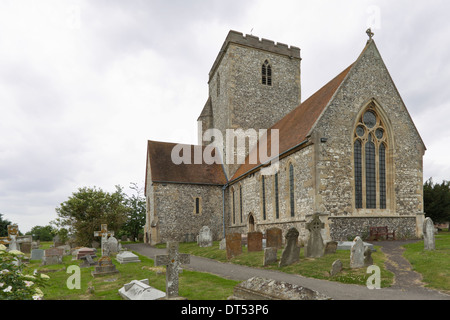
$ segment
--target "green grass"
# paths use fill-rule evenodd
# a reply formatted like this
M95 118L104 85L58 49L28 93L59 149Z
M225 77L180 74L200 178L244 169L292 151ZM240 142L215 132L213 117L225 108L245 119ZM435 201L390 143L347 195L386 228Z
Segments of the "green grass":
M219 250L219 242L215 241L212 247L201 248L195 243L179 243L180 252L181 252L212 259L223 262L228 262L251 267L276 270L283 272L302 275L302 276L314 278L353 284L366 285L367 279L372 274L366 274L366 268L354 269L350 269L350 251L346 250L339 250L333 254L329 254L317 259L309 258L304 258L304 248L301 249L299 262L292 265L279 268L277 262L263 268L263 251L248 253L244 246L242 254L229 260L226 257L226 250ZM384 268L384 262L386 259L379 247L375 246L377 251L372 253L374 264L379 266L381 270L381 287L387 287L392 286L394 274ZM343 269L341 273L333 277L330 276L331 264L339 258L343 264ZM278 250L278 260L281 258L282 250ZM159 244L157 248L165 248L165 244Z
M81 289L71 289L67 288L67 281L73 273L66 273L67 267L71 265L79 265L82 261L73 261L71 256L64 257L62 264L47 266L40 266L41 261L31 261L24 272L28 274L32 273L35 269L48 275L50 279L45 287L41 288L44 294L44 300L121 300L118 290L125 284L134 280L149 279L149 285L164 292L166 279L165 272L165 268L158 267L154 267L153 260L134 252L139 256L141 263L120 264L114 258L113 261L119 273L97 277L94 278L91 274L95 267L81 268ZM240 282L221 278L207 273L196 272L184 270L180 275L180 289L179 294L191 300L223 300L232 295L234 286Z
M432 251L425 251L423 241L410 244L404 246L406 249L403 255L412 265L414 270L423 275L423 282L425 282L427 287L433 288L446 291L450 291L450 232L446 232L441 232L435 236L435 244L436 250Z

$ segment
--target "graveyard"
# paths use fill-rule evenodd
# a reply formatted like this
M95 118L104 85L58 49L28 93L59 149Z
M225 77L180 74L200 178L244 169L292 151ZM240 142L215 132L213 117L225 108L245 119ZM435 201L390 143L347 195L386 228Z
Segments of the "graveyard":
M11 234L4 241L14 248L11 252L22 249L26 252L20 258L24 274L44 274L48 280L42 288L43 300L117 300L143 298L136 293L141 293L149 288L159 296L171 299L204 300L229 300L239 287L267 286L272 281L258 278L246 282L226 279L211 273L188 270L192 256L202 257L225 263L241 265L259 269L274 270L289 274L349 284L365 286L370 275L366 271L367 267L373 265L378 266L381 272L380 288L390 288L395 282L395 275L386 267L389 258L377 241L366 243L358 236L351 242L329 242L324 244L319 235L313 235L306 244L297 242L298 233L293 227L286 235L283 243L280 232L269 233L263 242L262 234L257 232L248 233L246 238L239 234L227 235L226 241L213 241L205 230L196 242L158 244L155 248L166 249L166 253L157 255L152 259L133 250L134 242L118 242L108 230L106 225L102 225L101 231L95 231L95 236L101 239L101 248L87 248L83 247L71 248L67 245L55 246L55 242L43 242L26 245L27 239L15 238L15 229L11 228ZM416 271L422 275L424 286L450 293L450 231L442 231L435 235L404 244L404 256ZM74 266L79 269L79 283L75 285L71 271ZM311 234L320 229L320 224L311 223ZM301 296L307 288L297 288L296 296ZM321 245L313 248L316 239ZM285 284L278 282L278 288L285 287ZM318 292L312 296L322 297Z

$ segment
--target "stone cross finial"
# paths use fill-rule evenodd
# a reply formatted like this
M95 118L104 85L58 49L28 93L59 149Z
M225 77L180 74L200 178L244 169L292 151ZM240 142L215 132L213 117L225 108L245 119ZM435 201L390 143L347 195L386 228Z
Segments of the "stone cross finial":
M107 228L107 224L101 224L101 231L96 231L94 232L94 236L103 238L102 239L101 242L101 247L102 257L104 256L108 256L107 250L106 245L107 247L107 238L114 235L114 232L108 231Z
M369 36L369 40L373 40L372 39L374 35L374 34L371 30L371 28L369 28L366 30L366 34Z
M166 298L169 299L178 297L179 279L179 273L181 270L181 264L190 264L190 254L185 254L179 253L178 246L179 246L178 242L167 242L167 254L163 255L156 255L154 262L155 266L167 266L166 273Z
M9 244L9 250L20 250L19 244L23 242L29 242L29 241L28 237L19 237L19 233L18 226L15 224L11 224L9 225L8 226L8 236L6 237L1 237L0 240L0 244Z

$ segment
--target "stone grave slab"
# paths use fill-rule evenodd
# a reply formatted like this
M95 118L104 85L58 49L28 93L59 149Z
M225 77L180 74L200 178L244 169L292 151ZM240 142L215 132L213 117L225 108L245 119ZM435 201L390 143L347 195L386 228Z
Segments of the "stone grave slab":
M130 263L141 262L141 261L138 256L133 253L129 251L123 251L118 254L117 253L116 260L121 264Z
M95 267L94 271L91 272L91 275L94 277L112 274L114 274L119 272L116 268L116 266L112 263L111 258L107 256L102 256L98 261L98 263Z
M266 247L274 247L278 249L282 248L282 230L279 228L274 227L266 230Z
M119 289L119 293L122 298L126 300L158 300L163 298L166 296L165 292L159 290L150 286L147 278L142 280L134 280L129 283L125 284L122 288Z
M247 235L247 244L248 252L262 251L263 249L262 241L263 239L263 234L260 232L249 232Z
M31 253L31 257L30 260L42 260L44 256L44 250L42 249L32 249Z
M240 283L234 287L233 295L227 299L232 300L331 300L331 298L314 290L297 285L281 281L279 281L258 277L254 277Z
M337 250L351 250L353 243L352 241L338 241L337 248ZM373 252L377 251L375 250L373 244L365 242L363 242L364 246L370 248L372 252Z
M264 249L263 266L266 266L277 261L277 248L273 247L269 247Z
M242 254L242 238L240 233L231 233L226 235L226 247L227 259L230 259L241 254Z
M78 249L76 252L76 258L77 260L82 258L83 256L87 255L91 255L91 257L95 258L96 256L95 250L92 248L86 248L85 247Z

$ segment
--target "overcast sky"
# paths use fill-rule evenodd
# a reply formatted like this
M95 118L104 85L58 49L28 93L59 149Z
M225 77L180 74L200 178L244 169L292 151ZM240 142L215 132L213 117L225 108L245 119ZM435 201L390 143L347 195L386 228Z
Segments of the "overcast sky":
M36 225L44 226L57 217L55 209L82 186L97 187L113 193L115 185L121 185L128 192L129 182L136 182L143 187L145 178L146 144L147 139L196 144L197 118L207 98L208 73L229 30L233 30L300 47L302 59L302 101L308 97L353 62L361 52L367 40L366 29L371 25L376 43L395 83L427 147L424 159L424 180L432 177L437 182L450 179L450 63L450 23L448 17L450 3L445 0L420 1L416 0L378 1L347 0L275 1L147 0L66 0L0 0L0 211L4 218L18 224L23 234Z

